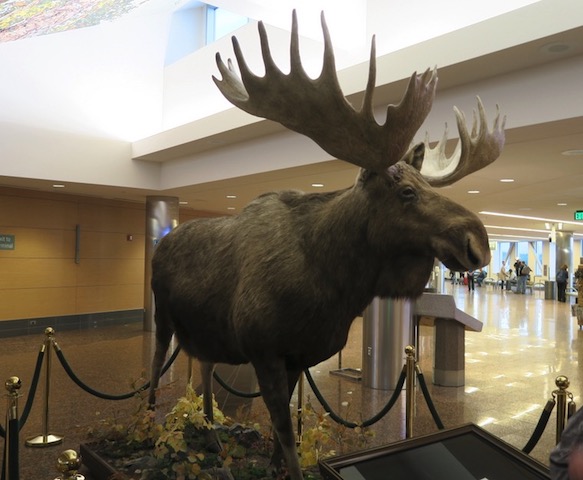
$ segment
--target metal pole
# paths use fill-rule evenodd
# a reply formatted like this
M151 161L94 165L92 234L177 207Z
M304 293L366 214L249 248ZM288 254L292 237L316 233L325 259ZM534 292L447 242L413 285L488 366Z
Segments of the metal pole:
M5 382L5 386L8 392L7 396L8 400L6 419L5 437L4 460L4 471L2 477L7 480L19 480L19 458L18 447L19 443L18 438L19 431L18 418L18 397L20 396L18 392L21 387L21 382L18 377L12 376Z
M303 407L304 385L304 376L303 371L300 375L298 382L298 391L297 395L298 399L297 410L297 438L296 443L299 447L302 441L303 429L303 424L302 411Z
M54 344L54 338L55 330L51 327L47 327L45 330L45 335L44 352L46 353L45 362L45 388L43 418L43 429L42 434L26 440L25 445L31 447L45 447L60 444L63 440L63 436L51 434L48 433L49 417L50 379L51 381L51 351Z
M561 436L566 424L567 404L567 394L568 396L567 388L569 387L570 383L566 376L559 376L555 379L555 383L559 390L555 391L557 403L556 432L556 443L559 443Z
M415 349L412 345L405 346L406 362L406 438L412 438L413 434L413 418L415 394L414 390L415 370Z

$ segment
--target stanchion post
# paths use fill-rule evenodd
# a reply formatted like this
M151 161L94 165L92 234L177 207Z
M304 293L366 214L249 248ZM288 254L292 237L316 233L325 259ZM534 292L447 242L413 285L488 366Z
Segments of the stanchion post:
M5 382L5 386L8 392L7 396L8 400L6 418L5 438L4 459L4 471L2 476L7 480L19 480L19 456L18 447L19 443L18 436L19 432L18 417L18 403L19 391L21 387L21 382L18 377L12 376Z
M55 480L85 480L84 475L77 473L81 466L81 458L75 450L64 450L59 456L57 460L57 470L63 474L55 478Z
M45 358L45 385L43 411L43 430L42 434L28 439L25 443L26 446L33 447L45 447L60 444L63 440L63 436L51 434L48 433L49 423L49 404L50 392L51 370L51 350L53 349L55 340L54 338L55 332L52 327L47 327L45 330L45 335L44 350L46 355Z
M303 407L304 385L304 374L305 373L301 372L298 380L297 407L297 436L296 445L298 446L302 443L303 429Z
M557 405L556 428L556 442L559 443L563 430L564 430L567 418L567 397L571 395L567 390L570 384L569 379L565 376L556 376L555 383L558 388L555 392Z
M415 366L416 362L415 357L415 349L412 345L405 346L406 362L406 434L406 438L412 438L413 434L413 424L414 406L415 394L414 390L415 372Z

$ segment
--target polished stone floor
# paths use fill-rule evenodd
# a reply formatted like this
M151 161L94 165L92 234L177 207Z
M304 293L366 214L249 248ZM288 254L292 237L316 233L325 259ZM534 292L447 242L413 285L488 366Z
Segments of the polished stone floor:
M466 287L448 285L446 293L454 295L458 308L483 321L483 332L467 332L465 343L465 385L461 387L440 387L432 384L433 352L433 327L421 327L418 348L419 365L425 376L433 402L446 428L469 423L475 423L505 441L521 449L531 437L545 405L556 389L555 378L563 374L571 380L569 390L579 404L583 380L578 358L583 349L583 330L579 329L568 304L545 299L542 291L520 295L485 286L468 293ZM66 448L79 449L79 444L87 439L87 430L102 419L124 414L135 406L135 400L112 401L99 399L85 392L70 380L57 358L52 354L47 431L44 431L44 372L29 419L21 432L20 461L20 478L51 479L57 477L56 458ZM139 323L122 326L88 330L56 332L56 341L74 372L87 385L102 392L117 394L128 392L148 374L153 345L153 335L142 332ZM383 407L393 392L362 387L360 382L330 374L339 367L336 356L310 370L316 383L334 410L345 418L357 422L370 418ZM19 407L22 412L30 385L38 353L46 337L42 335L0 339L0 379L19 376L23 385ZM405 438L405 396L404 392L389 413L368 430L374 432L367 445L383 444ZM164 378L166 400L176 398L183 394L188 370L188 360L181 354ZM362 342L362 321L357 318L342 357L342 368L361 368ZM413 435L432 433L437 429L421 393L417 388ZM545 464L555 443L556 408L542 437L530 455ZM40 448L24 447L24 440L44 433L63 434L63 444ZM244 391L250 380L247 369L223 370L224 378ZM220 391L220 404L228 414L234 414L240 400ZM266 411L260 398L252 402L249 417L265 419ZM304 396L321 411L307 383ZM3 426L6 409L3 401L0 410ZM297 405L297 395L293 395L292 408ZM198 373L195 367L193 382L197 383Z

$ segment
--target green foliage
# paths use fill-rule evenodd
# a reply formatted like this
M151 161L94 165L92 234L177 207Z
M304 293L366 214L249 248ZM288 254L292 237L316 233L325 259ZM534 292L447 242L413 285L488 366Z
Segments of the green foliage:
M298 448L298 453L300 457L300 465L304 468L317 465L319 460L352 450L361 449L366 447L374 433L362 427L350 428L332 421L328 413L315 410L308 397L307 402L303 405L301 414L304 427L300 444ZM345 414L349 414L350 405L346 403L347 410Z

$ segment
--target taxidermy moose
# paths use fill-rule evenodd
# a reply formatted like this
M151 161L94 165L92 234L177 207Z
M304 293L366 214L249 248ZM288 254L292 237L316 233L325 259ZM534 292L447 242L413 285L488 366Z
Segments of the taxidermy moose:
M322 74L315 80L306 76L300 61L297 19L294 11L292 22L290 74L284 74L273 62L264 25L258 26L266 74L262 77L251 73L235 36L232 40L240 78L229 59L227 67L217 53L217 64L223 79L213 78L221 92L234 105L251 114L273 120L316 141L329 155L363 167L353 187L328 193L279 192L262 194L234 217L193 220L180 225L159 242L152 261L152 287L155 295L156 349L153 361L149 403L153 405L162 365L173 333L184 350L201 361L205 414L213 422L211 382L215 363L239 364L251 362L276 433L272 465L280 469L284 460L291 480L302 480L288 402L302 371L336 354L345 345L350 325L376 296L415 298L422 294L437 256L450 270L474 270L490 263L490 254L486 230L476 215L432 190L432 186L446 186L496 160L504 143L504 123L497 114L492 130L488 128L483 106L478 98L479 119L474 117L472 132L468 132L463 115L455 109L461 142L449 159L444 153L446 137L432 149L422 143L410 148L413 138L431 109L437 82L435 70L412 75L401 103L388 106L384 126L374 120L372 100L376 73L374 38L372 43L368 81L361 110L355 110L344 97L338 82L330 37L323 15L324 55Z

